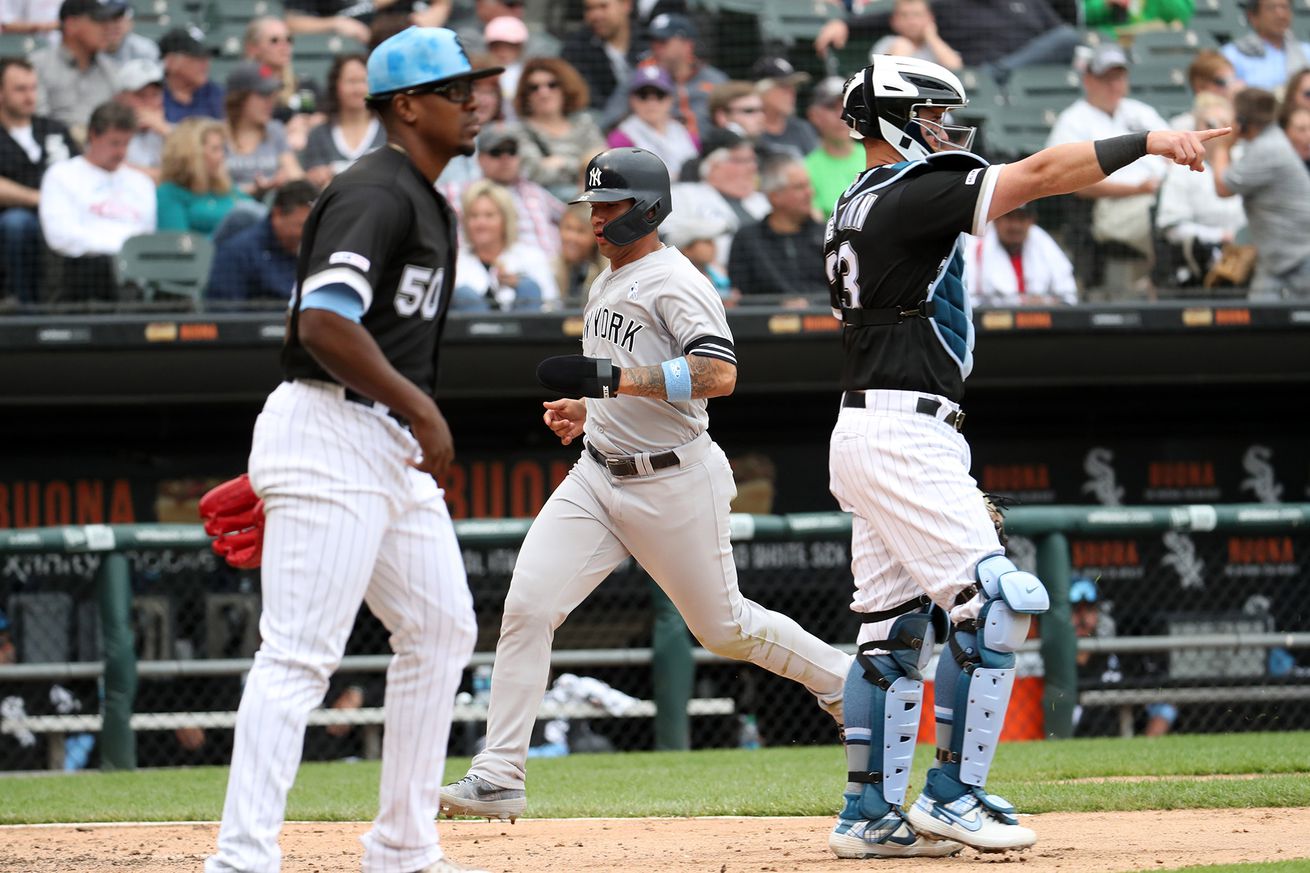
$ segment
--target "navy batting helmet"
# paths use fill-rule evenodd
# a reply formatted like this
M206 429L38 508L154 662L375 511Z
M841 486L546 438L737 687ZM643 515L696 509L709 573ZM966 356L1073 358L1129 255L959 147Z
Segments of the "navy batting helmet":
M917 58L881 55L873 55L871 64L847 79L844 89L842 118L852 130L852 138L884 139L906 159L917 160L937 151L954 148L967 151L972 144L975 128L943 124L918 117L919 109L928 107L963 108L968 102L963 85L955 74L938 64Z
M617 202L633 198L635 202L631 209L606 224L601 233L614 246L627 246L656 230L671 211L670 175L661 158L641 148L623 147L604 151L591 160L586 171L584 191L571 202Z

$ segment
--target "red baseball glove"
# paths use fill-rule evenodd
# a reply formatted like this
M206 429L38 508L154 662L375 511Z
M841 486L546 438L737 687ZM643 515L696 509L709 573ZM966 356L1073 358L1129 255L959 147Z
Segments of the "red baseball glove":
M253 569L260 566L264 531L264 504L253 491L247 473L216 486L206 493L199 502L199 509L206 533L215 537L211 547L230 565L239 569Z

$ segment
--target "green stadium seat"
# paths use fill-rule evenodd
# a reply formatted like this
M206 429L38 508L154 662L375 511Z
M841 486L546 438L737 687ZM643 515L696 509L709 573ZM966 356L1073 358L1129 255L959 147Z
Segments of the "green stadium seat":
M153 42L157 42L163 34L174 27L170 19L160 19L158 20L136 20L133 24L133 32Z
M998 112L988 119L985 141L990 156L1020 157L1032 154L1044 148L1058 112L1038 105L1021 103L1008 106L1004 111Z
M302 59L315 58L332 58L340 54L359 53L367 53L367 46L361 42L330 33L321 34L296 34L294 58L297 66Z
M266 16L282 17L284 13L283 6L280 0L217 0L210 5L209 16L212 24L219 25L230 23L248 24L254 18Z
M970 102L965 113L980 112L988 113L1006 104L1005 94L990 74L974 68L964 68L956 72Z
M205 236L189 233L160 232L130 237L114 260L116 278L123 289L135 289L145 301L152 301L162 295L200 300L207 280L214 254L213 244Z
M226 80L233 68L245 60L239 56L220 56L211 60L210 79L219 85L225 87Z
M1066 65L1035 65L1014 70L1007 84L1008 101L1013 105L1059 112L1083 95L1080 73Z
M793 0L765 0L750 5L758 12L761 38L765 43L790 47L798 44L805 45L811 44L824 24L830 19L844 16L840 4L816 0L797 2Z
M1245 33L1249 28L1244 11L1235 0L1196 0L1194 12L1189 25L1190 29L1208 33L1221 44Z
M1195 30L1172 29L1139 33L1133 40L1131 51L1136 62L1141 63L1174 62L1183 67L1187 66L1198 51L1205 49L1217 49L1219 44L1209 32Z
M1193 101L1193 96L1187 81L1186 66L1180 57L1178 66L1170 63L1138 63L1131 68L1131 96L1150 105L1166 118L1189 109Z
M246 27L245 23L229 22L211 28L205 35L205 43L213 49L221 57L241 57L244 50L244 35Z
M37 47L37 40L32 34L12 33L0 33L0 56L7 57L24 57Z

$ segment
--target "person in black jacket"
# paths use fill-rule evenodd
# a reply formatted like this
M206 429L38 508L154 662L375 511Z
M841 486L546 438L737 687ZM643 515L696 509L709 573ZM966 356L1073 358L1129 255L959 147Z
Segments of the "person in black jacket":
M607 129L627 115L627 96L626 85L631 75L640 46L632 24L633 0L584 0L584 26L567 36L561 56L576 68L588 86L590 97L590 107L601 114L599 122L602 129Z
M765 294L784 297L785 305L805 305L807 301L824 302L828 293L823 261L824 227L812 215L813 188L803 162L787 156L772 159L761 174L761 188L773 208L760 222L743 226L735 235L729 258L728 270L731 283L746 297Z

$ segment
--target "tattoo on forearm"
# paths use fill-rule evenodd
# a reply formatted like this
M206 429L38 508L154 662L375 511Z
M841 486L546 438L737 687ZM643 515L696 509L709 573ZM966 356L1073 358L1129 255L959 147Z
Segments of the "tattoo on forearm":
M622 376L624 384L622 393L630 396L653 397L663 398L666 394L665 382L662 366L655 365L642 367L624 368Z
M693 397L704 397L717 391L722 382L722 362L704 356L692 354L687 357L690 371Z
M723 386L731 365L713 358L693 354L688 356L693 398L714 397ZM662 364L652 366L623 368L622 395L662 398L667 396L664 374Z

